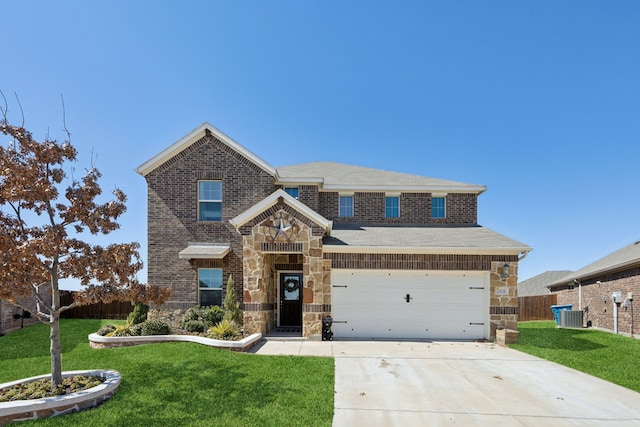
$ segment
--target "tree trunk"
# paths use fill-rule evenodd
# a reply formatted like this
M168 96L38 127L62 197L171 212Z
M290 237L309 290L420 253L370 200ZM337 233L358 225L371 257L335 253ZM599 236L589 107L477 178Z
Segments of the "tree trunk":
M60 328L59 314L56 313L51 315L51 321L49 322L50 330L50 343L51 365L51 385L53 390L58 385L62 385L62 370L61 351Z

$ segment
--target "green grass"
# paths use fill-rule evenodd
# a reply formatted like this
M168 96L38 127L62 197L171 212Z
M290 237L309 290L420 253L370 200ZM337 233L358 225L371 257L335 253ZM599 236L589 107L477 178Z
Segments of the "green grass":
M122 382L115 395L99 407L88 411L20 424L51 426L213 426L331 426L333 414L334 367L332 358L284 356L263 356L225 351L192 343L167 343L108 349L93 349L89 347L87 336L110 321L62 319L63 371L83 369L113 369L121 372ZM0 337L0 383L42 374L50 373L48 326L35 325Z
M508 347L549 360L595 376L638 392L640 392L640 365L638 361L640 354L640 340L591 329L573 329L557 328L555 322L551 321L519 322L519 342Z

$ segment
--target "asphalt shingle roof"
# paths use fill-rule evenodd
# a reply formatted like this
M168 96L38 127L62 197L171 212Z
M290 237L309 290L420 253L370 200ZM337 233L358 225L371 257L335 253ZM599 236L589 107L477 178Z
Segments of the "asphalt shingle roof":
M562 270L558 271L548 271L540 274L518 283L518 296L522 297L526 296L545 295L550 293L548 285L572 273L572 270Z
M341 224L335 223L331 235L324 240L324 248L330 251L332 246L374 247L392 247L418 249L439 249L456 251L489 249L487 250L518 252L529 252L531 248L522 243L481 226L460 227L406 226L364 226Z
M332 162L312 162L296 165L277 167L277 173L280 178L296 179L307 178L321 178L325 186L340 186L347 187L351 186L360 187L383 188L387 186L406 187L424 187L437 189L441 188L443 192L453 188L475 192L483 192L486 188L481 185L445 180L410 174L396 172Z
M640 239L598 260L551 284L551 286L555 286L567 283L573 281L574 279L579 280L604 274L625 268L636 264L640 265Z

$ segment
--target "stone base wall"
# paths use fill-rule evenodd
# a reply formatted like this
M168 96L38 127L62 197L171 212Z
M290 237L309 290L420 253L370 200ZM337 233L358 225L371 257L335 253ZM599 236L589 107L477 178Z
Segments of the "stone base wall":
M518 262L508 262L508 274L504 277L505 262L497 262L495 261L491 263L490 280L490 319L491 325L490 332L491 334L490 339L496 339L495 332L497 327L517 331L518 327L518 297L517 293L518 271Z
M259 333L264 335L275 328L275 313L272 311L243 311L243 328L245 334L250 334Z
M519 331L507 329L498 329L496 332L496 342L500 345L505 346L505 345L517 343L519 338Z

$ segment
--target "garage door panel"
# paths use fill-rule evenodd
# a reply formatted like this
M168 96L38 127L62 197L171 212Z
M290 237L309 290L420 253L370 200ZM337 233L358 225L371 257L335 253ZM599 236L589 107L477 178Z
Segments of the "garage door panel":
M333 330L336 337L415 338L432 339L436 338L459 339L485 338L488 322L488 307L485 275L480 273L472 274L465 272L447 274L407 272L382 273L375 271L334 271L332 277L334 285L332 292L332 312L335 323ZM410 299L406 300L408 294Z

